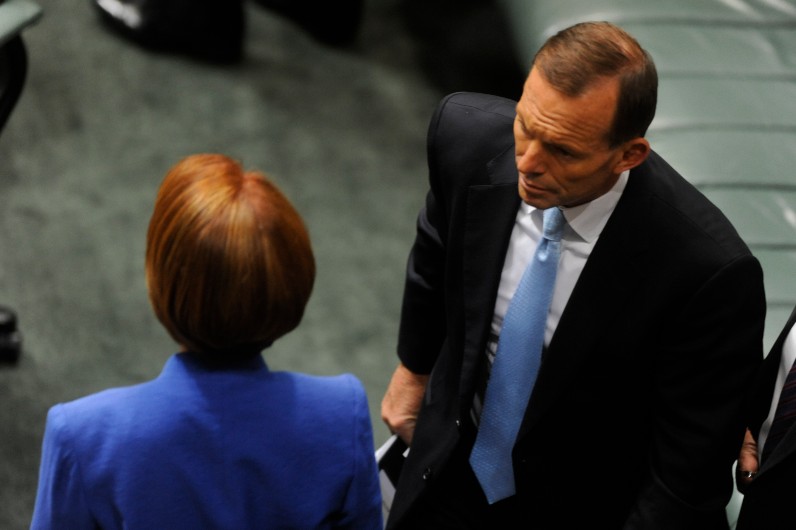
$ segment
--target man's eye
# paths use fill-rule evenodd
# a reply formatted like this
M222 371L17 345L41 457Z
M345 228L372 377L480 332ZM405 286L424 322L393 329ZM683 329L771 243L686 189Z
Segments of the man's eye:
M559 146L552 146L552 150L556 153L566 158L574 158L574 153L573 153L569 150L566 148Z

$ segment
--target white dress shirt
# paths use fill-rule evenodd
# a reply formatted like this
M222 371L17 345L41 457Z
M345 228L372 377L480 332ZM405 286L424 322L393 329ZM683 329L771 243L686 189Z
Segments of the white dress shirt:
M605 194L587 203L569 208L561 208L567 223L562 237L560 258L554 291L546 326L545 345L549 344L570 296L591 252L622 194L626 185L629 171L622 173L613 187ZM492 320L489 350L490 360L493 356L505 313L527 265L532 258L542 234L543 211L522 202L518 211L505 259Z
M629 170L621 174L613 187L605 194L587 203L573 207L561 209L567 222L562 236L560 257L551 305L546 323L545 346L549 344L577 281L595 244L618 202L627 183ZM497 350L497 344L504 316L526 268L533 256L542 234L543 222L543 211L522 202L519 207L505 258L497 295L486 352L488 360L486 372L476 391L471 410L472 421L478 426L489 372Z

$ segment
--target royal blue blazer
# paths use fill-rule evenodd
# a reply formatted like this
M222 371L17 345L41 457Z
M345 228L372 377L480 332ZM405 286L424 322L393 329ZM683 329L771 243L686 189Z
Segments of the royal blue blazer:
M330 528L381 529L381 502L371 426L365 391L354 375L320 377L288 372L270 372L261 356L232 367L215 368L187 353L170 357L159 377L139 385L107 390L69 403L53 406L47 418L37 496L31 529L128 529L180 528L201 529L325 529Z

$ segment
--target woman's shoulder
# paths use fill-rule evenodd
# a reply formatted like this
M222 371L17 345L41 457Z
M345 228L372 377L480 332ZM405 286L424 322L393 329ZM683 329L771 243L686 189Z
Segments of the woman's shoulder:
M80 433L99 425L103 425L113 422L115 418L123 418L125 415L124 411L134 407L138 399L136 395L140 393L141 387L147 383L111 388L71 400L53 405L48 412L48 424L53 427L69 425L70 429Z
M362 382L354 375L350 373L345 373L334 375L316 375L299 372L286 372L273 372L272 375L278 384L291 386L295 394L310 398L315 398L323 400L335 400L358 401L366 399L366 393Z

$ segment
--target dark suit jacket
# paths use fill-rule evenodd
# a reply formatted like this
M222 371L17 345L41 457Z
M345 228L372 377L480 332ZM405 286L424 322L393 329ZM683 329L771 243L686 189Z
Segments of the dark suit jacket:
M791 428L772 453L762 465L757 476L746 489L736 530L796 529L796 514L793 510L793 504L796 497L796 428ZM755 392L752 398L752 418L750 428L757 440L761 424L768 417L781 358L784 341L796 322L796 308L792 314L766 359L755 385Z
M762 337L765 306L761 267L724 216L655 153L631 173L625 190L583 270L544 358L514 452L516 488L541 528L726 528L724 509L732 490L731 464L737 456L744 427L739 408L762 358ZM418 221L417 235L409 258L398 347L400 360L415 373L431 373L411 450L400 480L389 524L394 529L455 448L471 405L478 368L482 362L505 253L519 204L512 128L515 102L501 98L465 93L451 95L441 103L429 127L428 152L431 189Z

